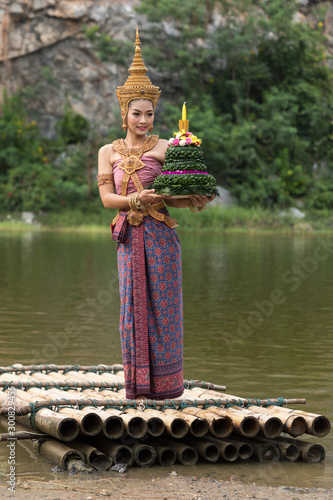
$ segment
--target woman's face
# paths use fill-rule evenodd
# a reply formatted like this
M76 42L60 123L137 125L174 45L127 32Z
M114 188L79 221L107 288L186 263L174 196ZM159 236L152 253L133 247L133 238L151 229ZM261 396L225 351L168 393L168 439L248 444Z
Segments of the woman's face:
M152 126L154 121L154 115L152 102L149 100L134 100L130 102L127 117L127 124L130 131L137 135L145 135L149 130Z

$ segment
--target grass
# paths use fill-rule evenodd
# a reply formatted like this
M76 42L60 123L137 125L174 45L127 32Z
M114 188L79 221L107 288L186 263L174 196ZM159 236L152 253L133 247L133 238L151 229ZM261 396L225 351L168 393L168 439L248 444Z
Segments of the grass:
M299 233L326 232L333 232L333 211L326 210L313 212L306 212L306 218L298 219L290 215L284 216L279 215L280 210L269 210L258 207L249 209L237 206L230 207L208 206L207 210L195 214L186 209L170 209L171 216L176 219L181 230L194 231L200 231L229 232L234 231L267 232L271 231ZM49 213L41 215L36 215L36 224L27 224L21 221L21 214L0 214L0 231L46 230L94 232L107 230L117 211L102 209L97 212L84 212L80 210L66 210L56 213Z

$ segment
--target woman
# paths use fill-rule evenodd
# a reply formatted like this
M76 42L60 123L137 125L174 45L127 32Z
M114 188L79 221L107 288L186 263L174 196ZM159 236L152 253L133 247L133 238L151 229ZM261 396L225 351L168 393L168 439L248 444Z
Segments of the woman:
M168 214L165 205L181 207L193 206L200 210L209 200L206 196L194 196L189 199L171 199L155 194L154 189L144 189L161 173L168 141L159 139L157 135L146 135L153 128L154 112L160 93L159 87L154 86L146 75L147 69L142 61L139 36L137 30L135 45L135 54L129 77L123 86L116 88L127 139L120 139L104 146L99 150L98 173L98 183L103 204L106 208L118 208L118 214L112 224L113 237L118 243L117 253L121 303L120 320L121 345L125 377L126 396L130 399L145 397L155 399L175 398L183 394L183 321L180 243L174 228L178 225Z

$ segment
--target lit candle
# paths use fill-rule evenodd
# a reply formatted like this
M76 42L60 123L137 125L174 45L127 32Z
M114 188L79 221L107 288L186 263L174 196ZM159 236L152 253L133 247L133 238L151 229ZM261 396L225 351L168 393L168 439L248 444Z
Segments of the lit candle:
M186 100L183 104L182 111L182 119L185 123L186 117Z

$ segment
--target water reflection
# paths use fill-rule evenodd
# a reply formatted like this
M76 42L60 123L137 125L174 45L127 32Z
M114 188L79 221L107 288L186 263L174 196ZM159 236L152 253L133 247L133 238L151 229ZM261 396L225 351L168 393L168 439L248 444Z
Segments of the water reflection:
M332 382L333 313L332 309L333 277L332 255L327 251L328 239L312 236L259 235L251 234L208 234L180 233L183 257L184 322L185 326L184 365L186 378L197 378L227 385L229 392L250 397L305 397L308 401L308 409L333 419ZM111 241L108 230L101 234L42 233L0 234L0 329L1 365L14 363L76 363L86 364L120 362L121 354L118 329L119 315L119 301L115 244ZM204 465L195 468L195 474L208 473L220 478L236 473L248 480L272 484L290 484L308 486L331 486L333 439L329 436L323 440L328 455L325 464L264 464L248 463ZM38 460L38 466L33 465L35 472L50 470ZM22 452L22 463L32 464Z

